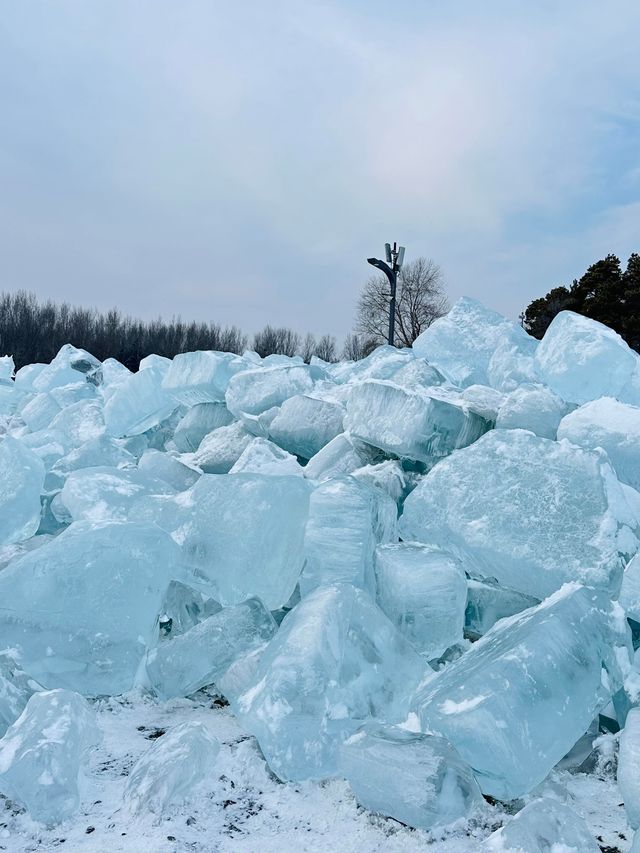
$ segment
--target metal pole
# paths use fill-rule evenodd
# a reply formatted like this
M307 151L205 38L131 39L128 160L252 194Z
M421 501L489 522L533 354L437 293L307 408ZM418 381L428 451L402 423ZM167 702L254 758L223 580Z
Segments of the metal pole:
M395 321L396 299L396 290L397 274L395 270L391 270L391 275L388 274L391 290L391 294L389 310L388 344L394 347L394 333Z

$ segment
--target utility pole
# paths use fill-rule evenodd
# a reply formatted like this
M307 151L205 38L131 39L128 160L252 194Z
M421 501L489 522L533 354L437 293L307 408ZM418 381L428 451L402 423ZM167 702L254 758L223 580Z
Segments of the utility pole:
M388 344L394 346L394 336L396 301L396 295L397 275L401 268L404 260L405 247L401 246L399 248L395 241L392 249L389 243L385 243L386 263L376 258L367 258L368 263L383 271L389 280L390 288L389 324L388 333Z

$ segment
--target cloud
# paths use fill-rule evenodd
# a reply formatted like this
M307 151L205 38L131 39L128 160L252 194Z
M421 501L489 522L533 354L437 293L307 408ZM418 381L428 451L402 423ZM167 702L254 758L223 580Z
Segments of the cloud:
M634 2L508 2L472 3L290 2L227 4L201 0L86 3L69 0L53 5L8 7L0 25L0 272L4 287L31 287L41 294L143 314L209 317L255 329L270 321L342 335L349 329L359 286L368 273L363 260L389 238L403 241L410 255L429 254L442 264L452 295L468 293L513 316L533 297L567 277L572 278L605 251L627 251L634 238L640 169L640 60L632 34L640 23L640 6Z

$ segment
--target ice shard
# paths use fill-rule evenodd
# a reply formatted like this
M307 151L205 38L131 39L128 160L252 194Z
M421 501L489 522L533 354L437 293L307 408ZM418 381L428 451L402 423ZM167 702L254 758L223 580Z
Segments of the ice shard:
M481 847L487 853L600 853L601 849L583 819L567 805L556 800L548 798L534 800L527 805L502 828L493 833Z
M0 439L0 546L18 542L34 535L40 523L41 507L41 495L45 474L44 465L35 453L18 440L8 436Z

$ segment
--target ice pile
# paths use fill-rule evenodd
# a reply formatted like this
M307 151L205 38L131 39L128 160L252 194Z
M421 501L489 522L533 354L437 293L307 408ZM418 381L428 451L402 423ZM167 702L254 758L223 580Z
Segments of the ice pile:
M166 701L214 685L257 742L272 772L284 782L345 777L362 807L430 831L482 814L487 797L511 802L515 812L569 753L585 758L604 711L610 726L625 726L620 742L619 784L633 828L640 824L637 764L640 753L640 661L631 662L640 628L640 359L611 329L567 311L557 315L541 343L529 337L520 326L466 298L418 338L412 350L380 347L362 361L334 364L277 356L200 352L144 358L137 373L67 344L50 363L14 368L10 357L0 361L0 790L47 824L66 819L79 807L78 779L97 734L89 703L136 687ZM210 776L220 746L208 728L192 722L169 730L130 770L124 798L131 811L163 813ZM487 850L598 849L581 818L559 803L535 799L484 844Z

